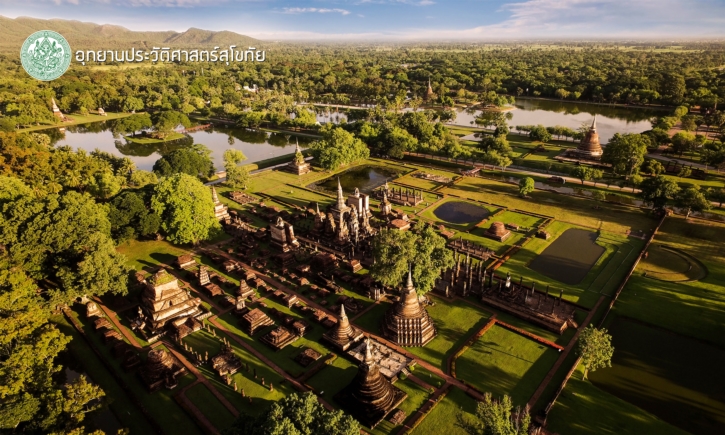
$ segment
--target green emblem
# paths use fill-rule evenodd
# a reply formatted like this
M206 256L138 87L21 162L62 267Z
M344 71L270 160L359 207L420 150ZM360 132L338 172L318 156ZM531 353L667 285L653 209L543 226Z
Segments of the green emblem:
M39 80L46 81L50 81L58 78L63 75L69 66L71 61L71 50L67 41L63 36L56 32L47 30L43 30L34 33L25 40L20 53L22 65L28 74Z

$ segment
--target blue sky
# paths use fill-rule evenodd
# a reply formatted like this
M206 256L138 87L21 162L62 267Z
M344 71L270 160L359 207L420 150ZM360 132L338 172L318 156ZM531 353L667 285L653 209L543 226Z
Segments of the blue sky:
M725 0L302 0L298 1L266 0L0 0L0 14L8 17L29 16L40 18L61 18L120 25L135 30L185 30L190 27L214 30L229 30L268 40L314 39L339 40L475 40L575 38L725 38Z

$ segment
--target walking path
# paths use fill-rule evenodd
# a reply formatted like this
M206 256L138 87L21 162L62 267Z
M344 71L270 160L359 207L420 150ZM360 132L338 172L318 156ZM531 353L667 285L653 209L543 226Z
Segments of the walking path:
M190 412L197 421L203 428L206 433L217 435L220 433L201 411L190 400L185 394L188 389L195 386L201 382L198 380L182 389L174 395L175 399L189 412Z
M598 308L607 297L605 296L600 296L599 300L591 310L563 351L554 365L550 370L531 398L528 403L529 407L533 407L548 386L568 355L577 343L577 339L584 327L590 323Z

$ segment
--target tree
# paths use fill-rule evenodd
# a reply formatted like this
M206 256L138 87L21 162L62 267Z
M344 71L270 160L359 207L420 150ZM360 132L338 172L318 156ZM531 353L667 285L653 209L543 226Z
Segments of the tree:
M221 229L220 225L214 214L214 206L210 189L202 184L197 178L183 173L179 173L167 177L156 185L151 200L151 209L161 217L161 228L167 235L169 241L176 244L197 243L212 237Z
M360 423L350 416L339 410L329 411L321 404L312 392L305 393L293 393L278 401L271 404L269 408L258 416L242 415L237 419L233 426L224 432L225 435L344 435L358 435L361 431Z
M16 126L16 122L13 120L7 117L2 117L4 118L0 118L0 131L5 132L10 132L14 131Z
M640 192L645 204L650 205L656 210L663 210L668 200L672 199L676 196L680 189L676 183L662 175L658 175L658 176L644 180L640 186L641 192Z
M599 181L603 178L604 174L603 170L600 169L590 168L590 174L591 178L594 182L594 186L596 186Z
M590 180L592 177L592 172L590 168L585 166L578 166L573 169L571 175L580 180L583 185L585 180Z
M675 198L677 206L686 212L686 218L688 218L692 212L701 212L709 210L712 207L710 202L703 193L698 186L692 186L678 192Z
M127 96L124 100L122 107L122 111L127 112L142 110L145 107L142 99L132 96Z
M373 249L375 261L370 273L373 278L384 285L394 287L400 285L411 266L413 279L418 293L424 294L431 290L441 271L453 265L453 257L451 251L445 247L445 239L436 233L432 226L425 226L422 230L415 232L411 231L403 232L392 229L384 229L376 235L373 241Z
M227 184L234 188L246 188L246 184L248 183L248 171L246 168L238 166L237 164L247 159L246 158L242 151L234 149L229 149L225 151L223 156L226 173L226 184Z
M692 173L691 167L683 166L678 173L678 177L681 178L685 178L689 177Z
M351 163L358 160L369 158L369 150L365 144L351 133L339 127L335 127L324 133L323 139L318 141L313 142L310 148L312 153L323 168L328 170L332 170Z
M725 201L725 188L717 188L719 189L715 189L711 192L710 196L712 200L719 203L719 207L723 207L722 206Z
M689 132L679 132L673 136L671 140L672 144L671 148L673 152L678 154L681 156L682 154L691 150L695 147L695 141L696 139L694 134Z
M504 395L501 400L497 400L493 399L492 394L488 392L484 394L483 400L478 402L475 415L475 419L466 419L460 413L457 417L458 423L468 434L475 435L528 435L531 422L528 405L522 409L518 407L514 409L511 397Z
M581 333L577 345L577 355L583 359L581 361L584 366L584 379L587 379L588 370L595 371L600 368L611 367L611 360L613 355L614 349L611 343L611 338L606 329L599 329L589 324Z
M615 174L631 174L637 171L644 161L644 157L647 153L647 147L650 141L639 134L623 134L616 133L605 148L602 157L602 162L611 164Z
M171 134L180 125L187 128L191 125L189 118L184 114L179 112L168 110L170 111L163 111L155 115L153 125L159 137L163 138Z
M646 159L644 163L641 168L642 172L652 175L659 175L663 173L665 169L661 162L655 159Z
M114 238L120 242L126 241L134 238L138 236L149 236L158 233L161 223L161 219L159 215L152 212L147 205L147 200L144 194L140 191L124 191L113 199L109 205L108 216L111 223L111 228Z
M197 177L208 178L214 174L214 166L210 156L211 152L208 148L200 144L194 144L193 147L177 149L163 156L155 162L153 169L156 174L163 177L167 177L174 174L181 173Z
M156 174L152 172L143 170L134 170L129 178L129 186L137 188L141 188L150 184L156 184L158 181Z
M634 192L637 186L638 186L643 182L643 178L640 174L635 174L628 178L629 183L632 187L632 192Z
M519 180L519 192L520 196L525 197L530 193L534 191L535 187L535 181L530 177L526 177Z
M146 113L141 113L139 114L134 114L127 117L116 120L112 128L113 132L124 133L130 133L134 138L137 131L151 128L153 125L150 115Z
M39 199L24 196L5 203L0 216L4 224L0 232L0 243L5 245L14 263L22 265L32 278L52 282L57 291L58 302L69 302L81 296L101 295L109 291L118 294L125 294L127 290L127 273L130 269L124 256L118 253L110 236L110 224L104 207L98 204L87 194L69 191L60 195L52 194Z
M551 141L552 137L551 133L549 133L547 129L542 125L538 125L532 127L529 133L529 137L533 140L537 140L546 143Z
M599 190L593 190L591 196L592 199L598 203L600 203L606 200L606 195L603 191Z

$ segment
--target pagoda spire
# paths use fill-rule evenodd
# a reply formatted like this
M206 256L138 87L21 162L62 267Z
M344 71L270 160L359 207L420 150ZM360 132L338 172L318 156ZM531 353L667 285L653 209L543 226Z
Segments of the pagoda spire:
M342 187L341 184L339 176L338 178L337 201L337 205L339 209L340 209L344 208L345 204Z
M215 204L219 202L218 195L215 189L215 187L211 186L212 194L213 201Z
M295 153L301 153L301 149L300 149L298 140L296 137L296 148Z
M596 129L596 115L595 115L590 129L596 131L597 127Z
M374 364L374 359L372 353L372 346L369 338L367 338L365 344L365 356L363 362L369 367Z

